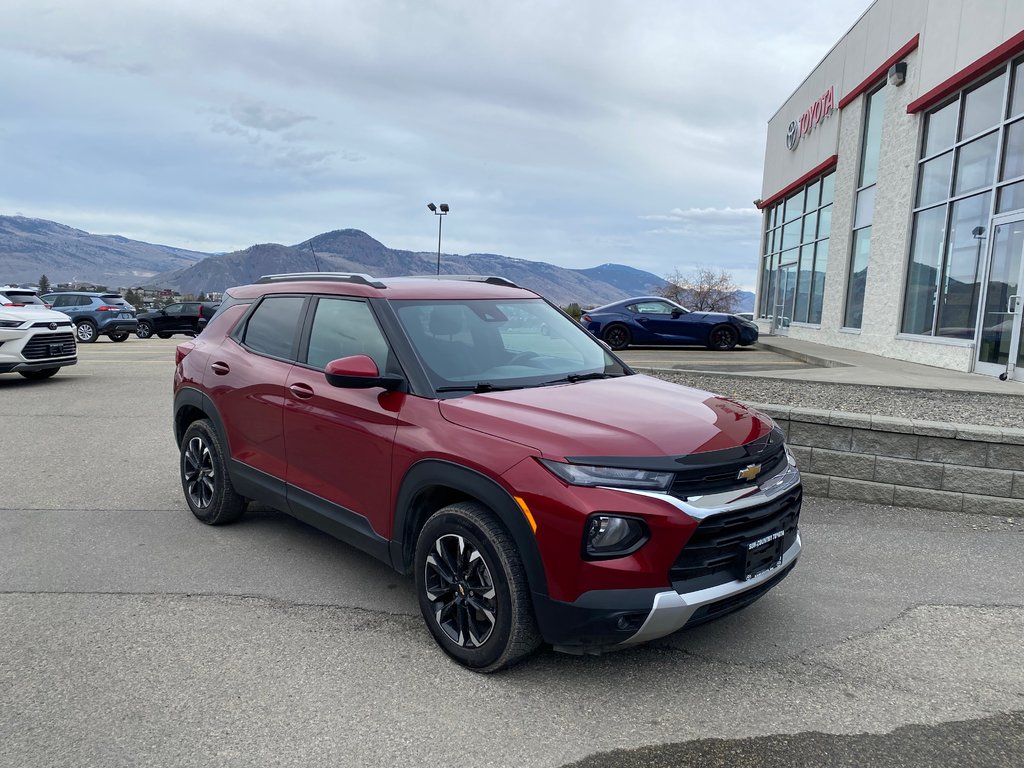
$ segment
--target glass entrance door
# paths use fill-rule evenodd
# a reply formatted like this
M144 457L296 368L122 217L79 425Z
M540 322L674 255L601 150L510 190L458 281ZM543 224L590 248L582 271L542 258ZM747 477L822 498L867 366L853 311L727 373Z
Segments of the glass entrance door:
M797 263L783 264L777 269L776 292L771 332L777 335L788 335L790 322L793 315L796 295L797 269Z
M1024 330L1024 227L1024 218L1017 214L1017 218L1003 217L993 219L988 273L980 326L978 333L976 372L1024 381L1024 347L1021 343L1022 330Z

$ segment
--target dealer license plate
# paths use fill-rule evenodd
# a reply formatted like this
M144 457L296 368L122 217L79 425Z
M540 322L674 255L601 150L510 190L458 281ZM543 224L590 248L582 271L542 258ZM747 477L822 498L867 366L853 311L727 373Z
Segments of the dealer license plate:
M785 531L780 530L746 543L746 553L744 573L745 579L749 580L780 565L782 560Z

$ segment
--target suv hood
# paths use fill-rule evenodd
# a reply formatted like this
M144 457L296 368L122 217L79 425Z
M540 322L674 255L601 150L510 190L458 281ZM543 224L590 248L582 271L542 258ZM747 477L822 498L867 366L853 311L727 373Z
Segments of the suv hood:
M0 319L27 322L50 322L65 323L70 320L67 314L35 305L14 308L0 307Z
M673 456L725 449L744 445L772 431L772 420L734 401L699 390L684 387L643 375L629 375L618 378L528 389L470 395L440 402L441 414L450 422L536 448L548 457L589 456Z

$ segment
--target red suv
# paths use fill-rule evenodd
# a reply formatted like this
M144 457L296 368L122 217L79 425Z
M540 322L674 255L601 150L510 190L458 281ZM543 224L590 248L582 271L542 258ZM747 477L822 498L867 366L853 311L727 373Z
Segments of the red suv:
M365 275L317 273L266 276L253 285L231 289L203 334L177 347L174 383L174 429L186 502L200 521L217 525L238 519L250 498L287 512L413 576L426 626L444 651L467 667L488 672L511 665L545 642L564 652L593 653L635 645L723 615L754 601L787 576L800 552L801 479L779 429L767 418L733 401L635 373L577 323L546 300L501 278L395 278L379 280Z

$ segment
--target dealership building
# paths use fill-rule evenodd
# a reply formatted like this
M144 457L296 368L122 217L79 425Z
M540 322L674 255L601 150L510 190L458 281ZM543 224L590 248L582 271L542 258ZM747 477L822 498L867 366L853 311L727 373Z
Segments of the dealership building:
M756 203L763 216L756 314L764 332L946 368L1024 380L1024 73L1024 0L876 0L769 121L762 195Z

